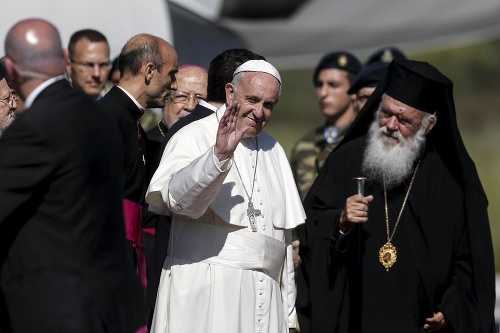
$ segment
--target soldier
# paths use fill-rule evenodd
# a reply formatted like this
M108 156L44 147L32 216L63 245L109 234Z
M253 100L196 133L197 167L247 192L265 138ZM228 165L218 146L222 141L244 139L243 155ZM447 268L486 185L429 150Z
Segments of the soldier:
M313 79L320 108L326 120L324 124L305 134L294 146L292 152L292 169L297 186L302 199L304 198L317 175L319 170L329 154L342 138L347 128L356 115L354 106L355 94L349 95L347 91L361 68L361 63L354 55L348 52L341 51L327 54L322 58L314 70Z

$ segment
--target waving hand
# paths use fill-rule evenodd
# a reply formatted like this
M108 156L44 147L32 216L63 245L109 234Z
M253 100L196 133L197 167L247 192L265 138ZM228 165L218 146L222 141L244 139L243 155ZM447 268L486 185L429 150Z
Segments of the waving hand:
M219 122L219 124L214 152L217 158L221 161L231 157L239 142L249 128L248 126L237 129L237 123L240 107L235 101L232 104L228 105L224 113Z

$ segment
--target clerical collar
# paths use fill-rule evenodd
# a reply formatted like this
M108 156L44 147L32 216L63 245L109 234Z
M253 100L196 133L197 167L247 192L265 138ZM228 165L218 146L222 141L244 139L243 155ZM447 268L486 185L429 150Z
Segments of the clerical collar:
M140 111L140 113L138 117L139 118L144 114L145 110L133 96L123 88L119 86L116 86L119 88L131 99L138 108Z

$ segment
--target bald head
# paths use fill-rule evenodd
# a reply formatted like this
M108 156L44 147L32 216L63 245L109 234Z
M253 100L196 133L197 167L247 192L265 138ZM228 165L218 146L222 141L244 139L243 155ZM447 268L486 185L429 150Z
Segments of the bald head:
M131 38L124 46L119 56L119 60L118 64L121 75L119 86L124 89L136 99L143 108L150 108L163 107L167 98L171 94L172 90L176 90L176 80L175 76L178 65L177 54L174 48L166 41L161 38L148 34L140 34Z
M139 74L143 65L149 62L151 62L155 68L161 70L163 63L162 51L174 54L177 62L177 59L176 53L173 47L166 41L158 37L148 34L139 34L131 38L123 47L119 57L119 69L122 75L127 74L134 76Z
M202 99L206 99L207 91L207 87L208 73L206 69L202 67L194 65L184 65L179 67L179 69L176 75L177 81L177 92L183 92L192 93L196 96L198 96Z
M5 52L7 57L17 66L16 71L20 71L42 74L41 76L52 77L63 74L65 62L60 36L56 27L49 22L41 19L26 19L15 24L8 32L5 41Z
M195 65L182 65L179 69L176 75L177 90L173 93L167 101L163 110L164 121L166 126L170 128L171 126L181 118L187 116L196 106L201 100L206 100L207 96L207 87L208 73L206 69Z

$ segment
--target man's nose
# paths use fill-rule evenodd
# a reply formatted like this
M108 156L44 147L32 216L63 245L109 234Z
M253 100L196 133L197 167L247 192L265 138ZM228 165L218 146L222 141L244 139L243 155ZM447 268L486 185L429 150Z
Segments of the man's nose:
M253 109L253 113L255 117L255 118L259 119L263 117L264 115L264 107L263 103L258 103L257 105L256 103L254 110Z
M319 96L322 97L326 96L328 93L328 86L325 84L323 84L319 87L318 88L319 92Z
M172 83L171 81L170 89L173 91L177 90L178 86L177 85L177 81L173 81Z
M394 115L390 117L387 122L386 125L387 128L392 131L396 131L398 128L399 122L396 116L394 116Z
M184 109L188 111L192 111L196 106L197 104L195 99L194 96L190 96L187 101L184 105Z

